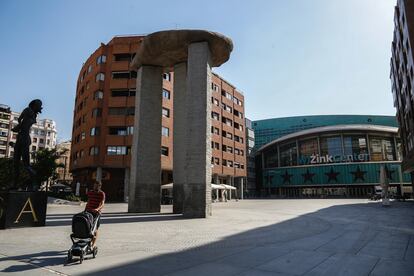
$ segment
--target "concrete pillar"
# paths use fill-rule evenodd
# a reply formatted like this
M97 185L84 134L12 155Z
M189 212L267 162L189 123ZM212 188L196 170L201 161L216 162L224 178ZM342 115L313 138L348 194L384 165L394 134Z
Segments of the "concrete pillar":
M186 171L187 127L187 108L186 104L187 100L186 86L187 72L187 63L181 63L174 66L174 85L173 89L174 91L173 98L174 107L173 122L173 177L174 181L173 190L173 213L183 213L184 185L186 182Z
M211 60L209 46L207 42L191 43L188 48L187 83L187 122L188 126L187 137L187 157L186 164L187 180L184 186L184 193L183 216L191 218L203 218L211 216L211 158L212 154L211 143Z
M124 202L128 202L129 192L130 175L130 168L125 168L124 175Z
M128 211L145 213L150 212L160 212L161 161L160 151L161 147L162 82L162 67L154 66L147 66L143 65L138 69L136 91L135 116L131 164L129 195Z
M96 172L96 181L97 181L101 182L102 180L102 167L97 167Z

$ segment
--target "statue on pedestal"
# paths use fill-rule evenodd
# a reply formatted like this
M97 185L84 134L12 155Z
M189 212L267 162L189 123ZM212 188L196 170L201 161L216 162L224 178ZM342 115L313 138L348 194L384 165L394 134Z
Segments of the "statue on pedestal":
M12 130L13 132L17 132L16 142L14 146L14 154L13 159L14 163L13 167L14 169L13 186L14 190L18 188L18 183L20 175L20 160L24 161L23 162L24 169L28 172L30 180L27 182L31 182L26 185L26 189L33 190L33 182L36 172L31 168L30 163L30 155L29 148L31 143L30 130L32 125L36 123L36 119L38 114L42 112L42 100L36 99L29 103L28 107L25 108L21 114L18 119L18 123Z

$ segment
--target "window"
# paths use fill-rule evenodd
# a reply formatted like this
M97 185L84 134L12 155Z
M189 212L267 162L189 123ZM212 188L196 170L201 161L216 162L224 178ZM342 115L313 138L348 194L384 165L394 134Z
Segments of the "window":
M81 140L84 140L86 136L85 132L82 132L81 135Z
M219 106L219 100L213 97L211 99L213 104L217 106Z
M132 89L128 90L129 89L121 89L117 90L112 90L111 92L111 96L114 97L122 97L135 96L136 94L136 90Z
M370 137L369 140L370 143L371 161L389 161L396 160L396 156L395 151L393 139L388 137Z
M98 73L96 76L95 81L96 79L96 82L100 81L104 81L105 77L106 76L102 73Z
M305 165L310 164L311 160L311 156L319 153L318 146L318 140L315 138L311 139L309 139L301 141L299 141L299 165Z
M215 112L211 112L211 117L216 120L220 120L220 115L219 114Z
M232 95L224 90L222 90L222 96L226 97L227 99L232 100L233 99Z
M131 116L135 114L135 107L112 107L108 108L108 113L109 115L120 116Z
M233 135L231 133L224 131L222 131L222 136L228 138L229 139L233 139Z
M37 143L37 138L33 138L33 143Z
M163 98L168 99L170 99L170 91L169 91L165 89L163 89L162 94Z
M171 81L171 74L169 73L164 73L163 75L163 79L169 81Z
M116 135L121 136L132 135L133 133L133 126L121 126L117 127L109 127L109 135Z
M162 146L161 149L161 155L166 156L170 155L169 154L169 150L168 147L166 147Z
M83 157L84 155L84 150L81 150L80 153L80 157Z
M342 141L340 136L334 136L330 137L321 137L320 140L320 146L321 156L331 155L332 156L341 156L343 155L342 148Z
M39 143L44 144L44 139L40 138L39 141Z
M102 109L100 108L97 108L93 109L92 113L92 117L101 117L102 115Z
M223 151L226 152L233 153L233 147L225 145L223 145L222 148Z
M104 55L102 55L97 58L97 62L95 63L99 64L102 64L106 62L106 56Z
M227 118L222 116L222 122L229 126L232 126L233 124L232 120L231 120Z
M47 133L48 138L49 136L50 138L51 133L49 130ZM49 125L49 127L50 127L50 126Z
M120 72L112 72L112 78L115 79L127 79L136 78L137 76L137 72L135 71L122 71Z
M219 90L219 89L218 85L217 85L213 83L211 83L211 87L214 92L218 92Z
M236 138L234 139L236 142L243 143L243 138L236 135L234 137Z
M165 117L169 118L170 116L170 110L166 108L162 108L162 116Z
M130 149L130 147L122 146L108 146L107 149L107 155L127 155L129 153Z
M99 147L90 147L89 151L89 155L92 156L100 155L99 154Z
M344 149L344 154L347 160L358 162L359 161L367 161L369 160L368 155L368 149L367 145L366 136L358 135L353 135L351 136L345 136L343 137Z
M211 162L211 164L218 165L220 164L220 159L216 157L212 157Z
M36 146L32 146L32 151L36 151Z
M128 61L128 62L132 60L132 55L129 53L121 53L117 54L114 54L114 61Z
M94 99L103 99L103 92L99 90L97 91L95 91L94 95Z
M164 136L168 137L169 135L169 128L163 126L162 129L162 136Z
M297 151L296 142L294 142L280 147L280 164L282 167L285 166L293 166L297 165Z
M88 72L89 74L92 70L92 65L89 65L88 68Z
M213 126L211 126L211 133L219 135L220 134L220 130L217 128Z
M220 148L220 147L219 143L212 141L211 144L212 149L216 149L219 150Z
M90 131L90 136L98 136L100 133L100 127L93 127L95 128L91 128Z

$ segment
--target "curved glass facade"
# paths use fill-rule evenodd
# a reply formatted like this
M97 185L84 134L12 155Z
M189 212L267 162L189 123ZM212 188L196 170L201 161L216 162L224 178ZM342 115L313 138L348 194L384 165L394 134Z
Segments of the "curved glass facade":
M285 141L279 144L275 144L263 149L265 161L265 168L286 167L320 164L328 164L354 162L399 161L400 154L397 154L397 145L400 139L393 133L344 133L336 132L334 133L325 133L312 137L304 137Z
M411 175L402 173L400 165L400 142L397 132L397 128L365 125L354 128L336 126L328 129L318 128L303 133L293 134L278 139L259 150L256 156L257 164L261 167L256 171L259 176L258 182L262 189L274 194L299 196L308 195L322 195L333 194L339 196L365 196L374 192L376 186L380 184L379 174L381 166L385 165L391 187L398 188L400 192L404 185L411 184Z

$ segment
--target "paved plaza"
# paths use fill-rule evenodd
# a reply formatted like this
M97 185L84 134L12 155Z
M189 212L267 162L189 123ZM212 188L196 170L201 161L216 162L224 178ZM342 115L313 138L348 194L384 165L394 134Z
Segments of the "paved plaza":
M127 204L107 204L105 208L98 242L99 252L96 259L87 259L82 263L66 263L66 253L70 246L71 218L73 214L82 210L82 206L48 205L47 227L0 230L0 274L11 275L78 275L82 274L111 275L315 275L414 275L414 202L394 202L390 208L383 208L379 202L371 202L361 199L270 200L247 200L213 204L213 217L206 219L184 219L180 216L171 214L171 206L163 206L161 215L140 215L126 213Z

